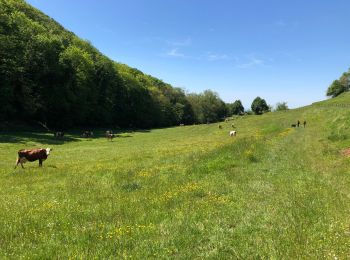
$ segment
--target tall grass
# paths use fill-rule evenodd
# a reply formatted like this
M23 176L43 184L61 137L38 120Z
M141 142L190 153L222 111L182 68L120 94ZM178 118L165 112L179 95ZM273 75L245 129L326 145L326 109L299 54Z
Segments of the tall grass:
M349 95L296 110L235 118L238 136L233 138L228 135L232 122L222 123L224 129L219 129L217 124L179 127L139 132L128 132L110 142L101 137L90 140L80 138L71 133L62 142L44 133L0 133L0 258L113 258L120 259L171 258L182 259L203 258L221 259L234 258L250 259L261 258L334 258L344 259L350 257L350 202L350 178L348 169L349 159L340 155L339 151L350 146L349 139L331 136L346 134L346 121L350 114L349 109L333 106L350 101ZM52 153L41 169L36 163L26 164L26 169L13 169L17 150L31 147L54 147ZM307 127L292 129L288 127L299 119L308 121Z

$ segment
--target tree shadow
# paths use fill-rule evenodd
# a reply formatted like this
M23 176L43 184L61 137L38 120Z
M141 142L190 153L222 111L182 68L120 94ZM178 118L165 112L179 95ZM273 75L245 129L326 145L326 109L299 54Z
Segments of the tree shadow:
M0 132L0 143L20 143L35 142L52 145L62 145L69 142L90 141L97 138L101 138L105 137L105 131L100 129L96 129L98 130L94 130L94 136L85 138L81 136L84 130L77 130L69 131L69 134L65 133L64 137L54 137L52 133L31 131L33 132L22 132L18 131L8 132ZM117 138L128 138L133 137L133 133L148 133L152 130L144 129L118 129L113 131Z
M48 144L57 145L61 145L68 142L72 142L81 141L77 138L69 135L62 138L57 138L53 136L53 135L49 133L31 132L10 132L12 133L5 132L1 132L0 135L0 143L20 143L35 142Z
M128 135L122 134L116 134L116 137L119 138L127 138L134 137L132 135L126 134Z
M116 134L121 134L125 133L129 134L132 133L130 134L135 133L148 133L152 131L148 129L136 129L128 128L126 129L118 129L113 132Z

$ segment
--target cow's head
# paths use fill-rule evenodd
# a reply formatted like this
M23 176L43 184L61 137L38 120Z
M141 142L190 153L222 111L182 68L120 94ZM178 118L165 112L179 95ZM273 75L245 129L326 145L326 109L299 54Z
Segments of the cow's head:
M46 148L46 155L48 156L53 149L51 148Z

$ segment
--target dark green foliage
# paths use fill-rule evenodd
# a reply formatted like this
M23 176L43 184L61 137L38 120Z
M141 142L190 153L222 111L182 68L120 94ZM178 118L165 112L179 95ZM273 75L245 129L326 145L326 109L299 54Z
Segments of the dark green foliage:
M350 70L349 68L348 72L342 74L342 76L337 80L333 81L333 82L329 87L327 90L327 91L326 95L331 97L333 98L347 91L349 91L350 87Z
M342 84L339 80L335 80L330 86L327 90L326 96L331 96L333 98L347 91L348 91L348 86L344 84Z
M21 0L0 0L0 121L18 120L31 122L36 121L44 122L52 128L63 129L75 126L88 126L109 125L125 127L141 127L145 128L175 125L181 123L189 124L194 122L195 118L194 111L183 90L171 86L158 79L144 74L140 71L112 61L103 55L89 43L80 39L72 33L67 31L61 26L50 18Z
M258 115L262 114L269 111L269 107L264 99L259 98L261 97L256 97L252 103L251 108L254 113Z
M195 117L195 121L198 123L209 123L216 122L225 117L227 113L226 104L219 98L218 94L210 90L207 90L202 93L198 94L189 94L188 99L193 109Z
M244 114L244 108L240 100L236 100L234 103L230 104L229 105L229 114L232 115L240 115Z

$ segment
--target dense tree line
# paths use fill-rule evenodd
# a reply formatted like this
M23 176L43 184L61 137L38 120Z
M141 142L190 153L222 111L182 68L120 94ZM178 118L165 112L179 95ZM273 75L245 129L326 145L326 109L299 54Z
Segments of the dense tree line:
M0 120L34 120L45 122L54 127L70 127L76 125L111 125L143 127L152 127L173 125L181 123L191 123L195 121L193 110L183 90L171 86L157 79L125 65L112 61L103 55L89 43L80 39L72 33L67 31L57 23L23 1L13 0L0 0Z
M38 10L32 7L22 0L0 0L0 122L15 120L35 122L43 122L54 129L64 129L76 126L111 126L148 128L184 124L216 122L228 116L244 114L244 110L241 101L237 100L231 104L225 104L215 92L207 90L199 94L186 94L182 89L174 87L160 80L128 66L111 60L102 54L88 42L81 39Z

